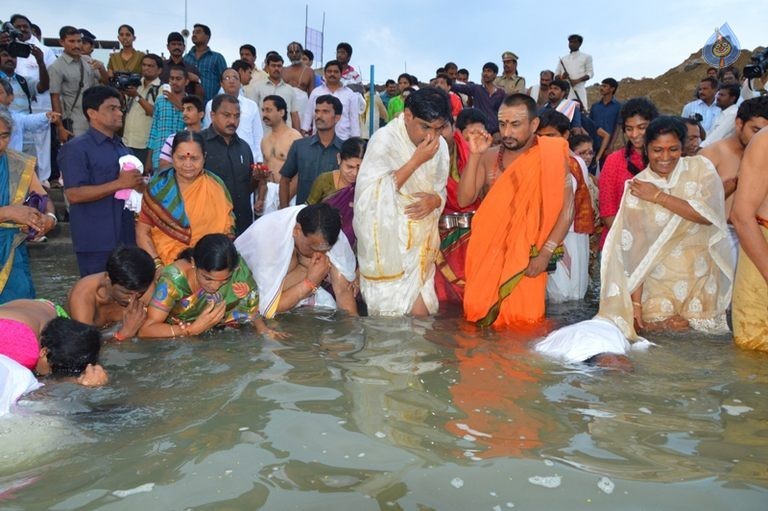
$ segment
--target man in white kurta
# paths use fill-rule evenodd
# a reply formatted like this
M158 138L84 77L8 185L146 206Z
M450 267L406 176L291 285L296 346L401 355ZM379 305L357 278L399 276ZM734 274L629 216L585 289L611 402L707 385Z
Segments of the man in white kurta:
M429 86L411 94L406 102L404 113L376 132L370 141L357 178L353 222L357 243L361 290L371 315L425 315L437 312L438 301L434 286L435 259L440 243L438 220L445 203L449 161L447 145L440 135L450 118L449 100L444 91Z
M592 56L579 51L584 39L579 34L573 34L568 37L570 53L560 58L558 62L555 74L555 79L567 80L571 85L568 99L577 99L582 103L585 110L589 109L586 87L586 82L594 76Z

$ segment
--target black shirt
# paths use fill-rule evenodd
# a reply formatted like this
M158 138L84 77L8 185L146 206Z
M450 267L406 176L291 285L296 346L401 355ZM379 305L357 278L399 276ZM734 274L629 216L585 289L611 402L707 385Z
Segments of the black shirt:
M200 77L200 72L195 65L186 63L183 59L178 64L169 59L164 62L163 67L159 76L161 83L165 84L169 82L170 68L174 64L185 68L188 73L192 73ZM196 88L197 84L190 81L186 87L185 92L192 95L196 94Z
M230 193L236 220L236 236L241 234L253 223L253 212L251 200L251 166L253 162L251 147L234 133L229 144L211 126L201 132L205 140L206 150L205 169L211 171L221 178Z
M338 168L337 156L340 151L342 142L336 135L328 147L324 147L316 133L310 137L299 139L293 142L286 157L286 161L280 171L282 177L292 178L298 173L298 183L296 199L297 206L305 203L315 180L321 173L334 170Z

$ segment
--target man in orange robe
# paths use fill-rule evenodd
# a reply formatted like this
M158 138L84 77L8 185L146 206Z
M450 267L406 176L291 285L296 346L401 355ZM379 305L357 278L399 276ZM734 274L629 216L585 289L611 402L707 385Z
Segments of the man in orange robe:
M524 94L514 94L507 97L499 110L499 122L502 144L496 156L498 166L505 169L492 185L473 219L465 269L466 281L464 300L464 317L483 326L501 326L538 322L544 318L547 275L546 270L553 253L565 237L573 216L573 193L568 174L568 147L565 140L535 136L538 125L535 102ZM470 157L459 185L458 198L460 206L473 202L482 191L494 162L484 161L483 154L490 146L491 138L488 133L479 130L469 134Z

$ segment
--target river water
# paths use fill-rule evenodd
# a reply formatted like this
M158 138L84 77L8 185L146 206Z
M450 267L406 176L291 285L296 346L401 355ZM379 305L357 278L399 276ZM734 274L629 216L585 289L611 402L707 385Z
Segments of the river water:
M16 416L0 419L0 508L11 510L140 509L409 510L766 510L768 501L768 356L735 349L728 338L706 338L693 334L652 338L658 345L647 352L634 354L632 373L560 366L533 353L529 344L545 330L520 333L475 331L452 310L429 320L354 318L328 312L302 312L282 316L273 324L291 336L283 341L261 339L252 329L217 331L196 339L108 344L101 357L112 378L109 386L96 390L51 383L24 399ZM57 250L33 258L39 295L61 300L76 278L71 253ZM593 292L586 303L552 307L548 329L592 316L596 306Z

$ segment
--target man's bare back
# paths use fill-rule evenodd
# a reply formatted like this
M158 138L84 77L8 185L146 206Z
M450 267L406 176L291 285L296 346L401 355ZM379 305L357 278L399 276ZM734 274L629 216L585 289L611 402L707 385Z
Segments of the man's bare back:
M713 163L724 185L726 199L725 204L725 213L727 218L733 206L733 192L736 190L738 170L745 149L735 137L731 136L717 142L702 149L698 154L705 157Z
M293 142L302 137L299 131L284 125L284 127L276 130L271 130L262 140L261 147L267 166L271 173L270 182L279 183L280 177L280 171L285 162L289 150Z
M102 272L84 277L75 284L68 294L67 299L67 309L73 319L93 326L97 328L106 328L119 323L124 323L124 330L132 331L140 327L145 315L145 309L154 289L153 285L140 297L127 305L122 305L113 298L111 291L111 284L107 272ZM129 332L129 336L136 332Z

